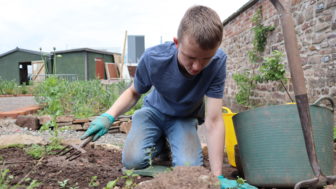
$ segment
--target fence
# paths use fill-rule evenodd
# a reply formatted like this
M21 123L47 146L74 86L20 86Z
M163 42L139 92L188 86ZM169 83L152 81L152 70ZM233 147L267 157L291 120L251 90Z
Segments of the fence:
M74 81L78 80L78 75L76 74L32 74L30 80L35 81L33 82L43 81L47 78L52 77L56 77L62 79L64 79L70 81Z

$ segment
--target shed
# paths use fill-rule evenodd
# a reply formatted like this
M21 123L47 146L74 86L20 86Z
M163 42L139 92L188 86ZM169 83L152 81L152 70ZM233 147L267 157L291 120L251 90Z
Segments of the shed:
M37 65L43 65L45 61L48 65L48 54L40 51L35 51L24 49L18 47L14 49L9 51L2 54L0 54L0 77L5 80L12 80L16 81L21 84L26 83L27 85L30 78L33 73L33 67L36 67L36 71L41 71L45 72L46 69L37 69L41 67Z
M79 49L74 49L58 51L52 52L53 73L58 74L76 74L79 80L88 80L97 78L102 79L106 78L104 66L96 63L94 59L102 59L106 62L115 62L115 56L119 55L119 53L115 53L101 50L97 50L88 48L77 48Z

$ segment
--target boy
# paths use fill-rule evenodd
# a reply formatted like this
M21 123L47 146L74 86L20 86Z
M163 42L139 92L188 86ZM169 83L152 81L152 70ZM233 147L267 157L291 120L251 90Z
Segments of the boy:
M222 175L224 140L224 129L221 110L224 85L226 73L226 55L222 50L218 49L221 43L223 34L223 27L220 19L216 12L206 6L195 6L188 9L181 21L178 31L178 38L174 38L173 42L160 45L147 49L139 62L133 84L122 94L107 112L96 118L82 138L94 135L94 141L106 133L116 117L125 112L133 106L143 94L154 88L145 98L143 107L134 113L132 120L132 127L126 139L122 155L122 163L128 169L142 169L148 167L150 159L161 153L165 140L168 142L171 152L173 166L201 166L203 162L202 151L196 128L199 120L204 120L204 107L203 103L204 95L206 96L205 115L205 125L207 132L207 141L211 170L213 174L219 178L222 188L237 187L236 181L225 179Z

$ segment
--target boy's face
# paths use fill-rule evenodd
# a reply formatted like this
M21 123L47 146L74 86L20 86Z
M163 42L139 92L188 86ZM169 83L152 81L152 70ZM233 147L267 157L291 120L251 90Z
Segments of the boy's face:
M178 39L174 37L174 42L176 46L178 49L178 60L180 65L184 68L187 73L188 74L192 76L199 74L209 63L211 59L215 54L218 48L218 47L208 50L204 50L201 48L199 46L193 38L186 35L182 41L178 41Z

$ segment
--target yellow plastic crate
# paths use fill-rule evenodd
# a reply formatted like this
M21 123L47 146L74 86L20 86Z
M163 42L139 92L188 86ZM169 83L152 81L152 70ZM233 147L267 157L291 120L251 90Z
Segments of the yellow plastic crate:
M234 147L237 143L237 141L233 123L232 118L236 113L232 113L232 112L229 108L225 107L222 107L223 113L222 113L224 121L225 131L225 144L224 151L226 151L228 158L228 159L229 164L236 168L235 154Z

